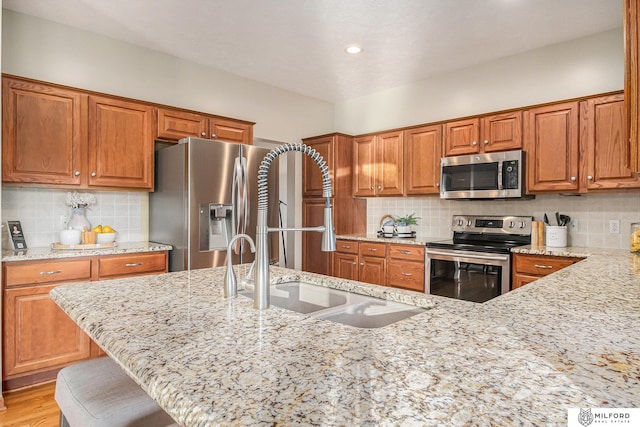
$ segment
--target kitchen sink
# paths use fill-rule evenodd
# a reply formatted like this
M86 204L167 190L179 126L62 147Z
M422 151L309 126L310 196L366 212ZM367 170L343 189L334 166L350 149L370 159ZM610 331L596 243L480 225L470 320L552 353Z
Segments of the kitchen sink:
M425 309L406 304L376 298L297 281L275 285L271 287L271 305L312 316L317 318L360 328L380 328L423 312ZM252 298L252 291L245 290L238 293L244 296Z

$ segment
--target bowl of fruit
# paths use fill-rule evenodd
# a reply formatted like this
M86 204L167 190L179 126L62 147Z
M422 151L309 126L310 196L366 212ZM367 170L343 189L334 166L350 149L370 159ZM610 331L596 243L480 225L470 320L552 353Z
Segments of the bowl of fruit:
M115 236L116 232L113 228L108 225L97 225L91 230L97 233L96 238L97 236L96 243L100 244L107 243L111 243L115 241Z

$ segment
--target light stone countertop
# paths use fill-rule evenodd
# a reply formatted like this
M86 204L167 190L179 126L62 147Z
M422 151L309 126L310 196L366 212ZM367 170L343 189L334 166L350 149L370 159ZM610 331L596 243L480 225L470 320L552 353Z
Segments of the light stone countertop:
M405 238L393 237L389 238L381 237L376 234L372 234L358 234L338 235L336 239L373 242L385 243L404 244L426 246L426 242L445 240L451 239L451 236L447 237L433 237L418 235L413 238Z
M120 243L119 241L115 247L109 247L90 249L78 249L60 250L49 247L45 247L29 248L25 250L2 250L1 261L4 262L17 261L40 260L63 258L102 255L111 255L133 253L163 251L172 250L172 246L164 244L151 242L128 242Z
M614 250L594 253L582 261L483 304L454 300L273 267L272 280L299 278L322 285L355 290L389 298L434 307L420 314L380 329L360 329L273 307L264 311L253 310L251 299L241 296L229 301L222 297L224 267L58 287L51 291L51 298L183 426L236 425L481 425L567 425L567 408L610 407L639 407L640 399L640 255Z

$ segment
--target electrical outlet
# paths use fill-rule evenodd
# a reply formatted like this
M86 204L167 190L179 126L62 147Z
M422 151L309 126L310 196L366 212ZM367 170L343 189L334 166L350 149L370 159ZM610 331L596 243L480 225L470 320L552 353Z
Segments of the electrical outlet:
M619 234L620 232L620 220L609 220L609 233L612 234Z
M578 221L574 219L572 219L569 224L570 224L570 231L574 233L578 232L579 228L578 227Z

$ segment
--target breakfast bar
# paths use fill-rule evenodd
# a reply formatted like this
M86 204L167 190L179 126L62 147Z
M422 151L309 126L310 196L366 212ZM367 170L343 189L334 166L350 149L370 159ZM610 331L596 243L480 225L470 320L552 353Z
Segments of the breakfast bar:
M272 284L298 279L310 283L425 307L422 313L381 328L361 329L274 307L260 311L253 308L251 299L241 295L228 301L223 298L224 267L56 287L50 294L55 302L182 426L236 425L554 425L566 423L568 407L638 407L640 399L640 257L618 249L589 254L585 260L483 304L461 301L280 268L271 266Z

